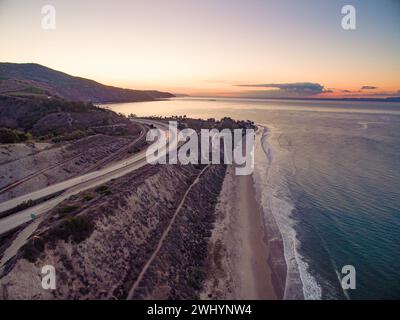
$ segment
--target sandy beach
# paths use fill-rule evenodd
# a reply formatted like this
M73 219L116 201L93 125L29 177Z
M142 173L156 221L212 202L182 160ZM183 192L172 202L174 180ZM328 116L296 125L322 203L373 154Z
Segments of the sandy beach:
M282 281L273 278L275 273L271 268L269 262L275 260L271 256L271 251L268 245L268 236L265 229L260 208L255 196L256 195L252 175L246 176L235 176L234 169L231 165L227 170L217 209L217 217L210 243L209 267L208 275L201 298L206 299L282 299L283 289L279 285ZM274 254L282 254L274 250Z

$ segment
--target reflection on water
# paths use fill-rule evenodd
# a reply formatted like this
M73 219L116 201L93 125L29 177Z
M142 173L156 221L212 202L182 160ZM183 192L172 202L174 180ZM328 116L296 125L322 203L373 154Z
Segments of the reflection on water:
M227 116L234 117L244 116L243 111L254 117L257 110L266 111L320 111L327 112L376 113L395 114L400 115L400 103L374 102L357 102L335 101L315 101L293 100L272 100L250 99L241 99L215 98L211 99L203 98L176 98L169 100L163 100L148 102L144 102L113 104L103 105L113 110L127 115L133 113L139 116L145 116L154 115L161 116L184 115L197 118L203 117L212 117L219 118Z

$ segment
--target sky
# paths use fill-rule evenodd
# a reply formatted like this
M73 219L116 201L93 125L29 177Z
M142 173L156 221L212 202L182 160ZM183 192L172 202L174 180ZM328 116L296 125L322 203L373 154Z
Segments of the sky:
M0 62L35 62L74 75L89 78L105 84L135 89L153 89L193 95L206 95L264 97L382 97L400 95L400 0L361 0L357 1L293 0L270 1L266 0L92 0L0 0ZM349 4L356 8L356 30L344 30L341 23L343 16L341 8ZM56 29L42 29L42 6L48 4L53 5L56 11Z

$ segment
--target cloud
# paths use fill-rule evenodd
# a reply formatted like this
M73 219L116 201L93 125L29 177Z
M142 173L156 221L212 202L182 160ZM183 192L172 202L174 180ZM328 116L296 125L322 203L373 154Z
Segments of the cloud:
M288 83L278 84L274 83L264 84L241 84L236 86L243 87L264 88L277 88L282 90L297 91L319 92L319 93L324 91L324 87L317 83L302 82L304 83Z
M331 90L326 90L323 85L317 83L303 82L296 83L280 83L250 84L240 84L235 86L240 87L244 87L258 89L267 89L265 90L255 90L244 93L243 94L247 96L262 97L304 97L311 96L327 92L331 92Z
M379 88L375 86L363 86L362 85L361 90L373 90Z

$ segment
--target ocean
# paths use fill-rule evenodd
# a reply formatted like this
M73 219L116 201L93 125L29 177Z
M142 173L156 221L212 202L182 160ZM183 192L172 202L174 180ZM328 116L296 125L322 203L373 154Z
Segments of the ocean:
M285 259L288 269L285 293L285 299L305 298L310 299L400 299L400 103L371 102L319 101L236 99L176 98L178 99L139 103L115 104L107 106L114 111L141 116L156 115L160 116L183 115L196 118L220 118L227 116L238 119L255 121L259 127L256 138L254 179L259 201L263 209L267 228L274 224L283 238ZM343 290L341 285L342 268L347 265L354 266L356 273L356 289Z

